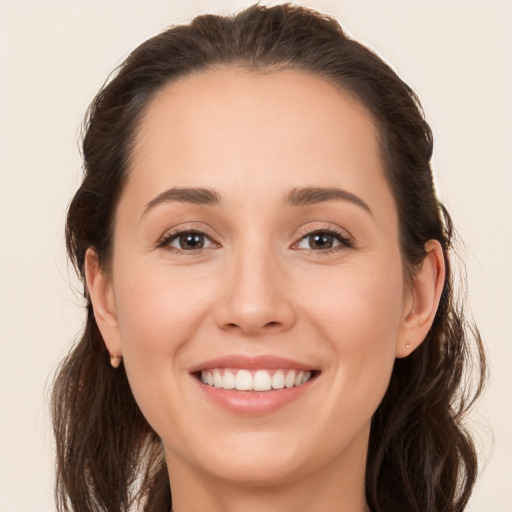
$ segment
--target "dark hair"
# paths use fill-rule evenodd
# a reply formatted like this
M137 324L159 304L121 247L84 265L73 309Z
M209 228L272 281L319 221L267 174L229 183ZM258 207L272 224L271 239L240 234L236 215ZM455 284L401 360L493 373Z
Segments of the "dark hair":
M477 462L473 442L461 422L482 387L487 372L479 333L466 322L462 302L454 296L450 258L453 226L446 210L436 198L431 172L432 136L416 95L383 61L365 47L347 37L334 19L307 9L287 4L268 8L255 5L233 16L202 15L187 25L173 27L152 38L134 50L98 94L89 109L83 142L84 179L69 207L66 229L67 251L83 281L86 248L95 248L103 268L108 267L111 254L114 212L125 182L137 127L148 103L159 89L175 79L194 72L231 64L253 70L296 69L313 73L352 93L371 114L378 129L383 166L398 209L400 241L404 271L409 278L425 256L424 243L435 238L443 247L448 273L434 323L423 344L407 358L396 360L388 390L372 421L366 472L366 498L372 512L418 511L425 512L456 512L464 510L476 478ZM144 502L146 512L168 510L172 504L169 481L160 439L147 423L134 400L123 366L114 372L109 364L109 355L95 321L91 304L84 286L88 314L84 334L60 368L53 388L52 409L57 448L57 504L60 511L127 510L133 503ZM468 370L471 364L476 368L476 379Z

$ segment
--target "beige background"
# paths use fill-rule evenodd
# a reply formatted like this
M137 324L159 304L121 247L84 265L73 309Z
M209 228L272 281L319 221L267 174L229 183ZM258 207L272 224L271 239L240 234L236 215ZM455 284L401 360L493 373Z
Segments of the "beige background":
M229 12L250 3L246 1L43 1L0 0L0 322L1 334L0 387L0 511L54 511L52 492L53 451L47 397L52 372L81 328L80 294L64 256L63 225L66 206L79 180L80 160L77 146L79 126L86 107L111 70L136 45L173 22L183 22L204 11ZM349 32L378 52L420 94L435 136L434 168L440 196L450 210L466 247L462 252L466 259L472 308L488 348L492 375L485 395L472 415L485 465L469 510L511 512L510 487L512 480L512 339L508 322L512 315L512 152L512 2L508 0L313 0L302 3L335 15Z

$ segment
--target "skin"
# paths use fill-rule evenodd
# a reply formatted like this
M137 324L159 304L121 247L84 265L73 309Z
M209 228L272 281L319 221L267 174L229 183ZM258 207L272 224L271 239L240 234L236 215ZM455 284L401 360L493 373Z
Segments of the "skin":
M444 279L442 250L436 241L427 242L424 263L406 286L398 242L398 221L395 203L383 174L373 119L352 96L318 77L292 70L260 74L240 69L227 68L193 74L165 87L153 98L140 125L127 185L116 210L113 258L108 269L100 269L94 249L87 252L86 275L97 321L111 354L121 354L135 398L147 420L162 438L170 474L174 511L360 512L365 510L364 475L371 417L386 391L395 358L406 356L421 343L432 324ZM228 411L207 399L189 369L205 360L232 354L281 356L309 365L321 372L300 398L268 414L252 415ZM282 200L291 190L306 187L338 187L358 197L371 211L351 200L337 199L292 206ZM147 208L162 193L174 187L212 188L221 199L217 205L164 200ZM203 250L183 248L175 237L162 246L163 237L185 229L205 233ZM334 230L352 241L347 245L336 237L330 250L313 247L308 232Z

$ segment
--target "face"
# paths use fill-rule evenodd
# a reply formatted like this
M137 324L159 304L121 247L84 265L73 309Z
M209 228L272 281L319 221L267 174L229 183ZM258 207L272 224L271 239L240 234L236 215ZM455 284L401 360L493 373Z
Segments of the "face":
M260 74L234 69L222 69L194 74L167 86L151 102L140 125L127 184L116 210L113 257L108 277L103 275L107 316L98 322L111 353L121 353L133 393L144 415L163 441L171 474L176 469L232 481L262 483L289 481L306 475L355 465L364 466L371 417L386 391L394 360L402 344L412 299L405 286L399 248L397 211L380 163L375 127L367 111L350 95L318 77L292 70Z

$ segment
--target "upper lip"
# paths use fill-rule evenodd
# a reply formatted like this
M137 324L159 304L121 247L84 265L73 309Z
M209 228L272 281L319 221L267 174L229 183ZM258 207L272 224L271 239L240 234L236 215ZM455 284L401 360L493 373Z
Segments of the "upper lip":
M304 364L297 361L279 356L271 355L250 356L233 354L212 359L202 362L190 368L191 373L217 368L256 369L291 369L307 371L317 370L311 365Z

